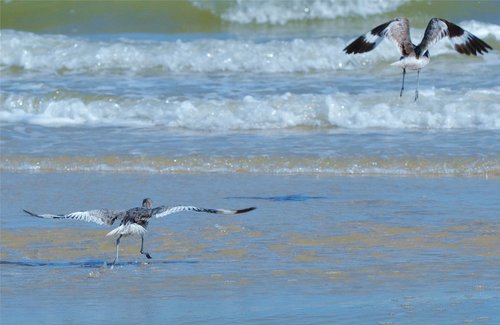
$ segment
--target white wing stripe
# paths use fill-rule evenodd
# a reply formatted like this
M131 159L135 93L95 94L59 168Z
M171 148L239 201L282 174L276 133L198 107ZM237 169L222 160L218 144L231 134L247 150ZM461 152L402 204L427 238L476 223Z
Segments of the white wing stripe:
M160 211L154 214L155 217L158 218L164 217L171 214L187 211L206 212L208 211L199 211L201 210L205 210L192 206L175 206L173 207L162 207Z
M409 34L409 21L405 18L398 18L382 24L374 28L369 32L359 37L350 43L344 50L348 54L364 53L372 50L380 44L384 37L386 37L395 45L402 55L406 51L410 50L409 45L411 42Z
M103 225L104 223L102 219L102 213L98 213L99 211L97 210L95 211L87 211L70 213L70 214L64 216L64 218L78 220L88 222L93 222L98 224Z
M373 50L381 41L385 37L394 43L403 57L415 56L418 58L426 53L427 50L443 38L448 37L457 52L468 55L474 55L487 53L492 47L466 30L455 24L440 18L433 18L429 21L422 40L418 46L414 45L411 41L410 35L409 22L407 18L398 18L375 27L369 32L359 37L350 43L344 50L348 54L364 53Z
M153 213L156 218L160 218L172 214L185 211L190 211L207 213L220 214L236 214L248 212L256 209L253 207L240 210L215 209L202 208L191 206L176 206L174 207L162 207L158 208L157 207L158 211Z
M382 40L383 38L383 36L381 36L375 35L370 32L369 32L365 34L364 37L365 42L372 43L378 44L374 46L376 47Z
M65 215L43 214L36 214L26 210L23 210L27 213L33 216L41 218L52 219L69 219L88 222L92 222L100 225L109 224L111 225L117 219L123 217L123 213L116 213L112 211L108 210L97 210L81 211L70 213Z

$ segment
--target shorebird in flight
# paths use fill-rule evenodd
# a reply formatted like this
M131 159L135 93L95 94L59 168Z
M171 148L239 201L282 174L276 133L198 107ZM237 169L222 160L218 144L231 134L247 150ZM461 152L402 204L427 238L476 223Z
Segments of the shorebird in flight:
M471 33L452 23L446 20L438 18L433 18L429 21L422 40L418 45L413 44L410 37L409 22L407 18L399 18L386 22L374 28L369 32L359 37L342 50L349 54L354 54L368 52L372 50L386 37L394 43L398 49L401 56L400 60L390 64L403 69L403 76L400 96L401 98L404 88L404 82L406 69L417 70L417 85L415 95L415 102L418 98L419 76L420 69L429 63L429 48L443 38L448 37L457 52L462 54L473 55L487 53L488 49L492 50L492 47Z
M152 200L146 197L142 203L142 207L138 207L123 211L115 211L103 209L75 212L63 215L45 214L36 214L26 210L22 210L32 216L47 219L70 219L96 223L102 225L111 225L117 220L121 221L119 226L106 235L116 237L116 255L112 264L112 268L118 260L120 239L127 236L141 236L141 246L140 253L151 259L151 255L144 250L144 237L150 218L160 218L175 213L186 211L200 212L218 214L239 214L248 212L257 208L253 207L237 210L214 209L200 208L192 206L175 206L171 207L163 206L152 208Z

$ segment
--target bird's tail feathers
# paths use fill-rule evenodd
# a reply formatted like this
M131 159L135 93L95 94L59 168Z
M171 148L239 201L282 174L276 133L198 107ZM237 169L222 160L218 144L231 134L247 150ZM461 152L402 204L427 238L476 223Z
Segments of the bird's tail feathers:
M139 236L143 235L148 231L143 227L135 223L131 223L131 224L120 225L120 226L116 228L109 232L106 236L118 237L121 236Z

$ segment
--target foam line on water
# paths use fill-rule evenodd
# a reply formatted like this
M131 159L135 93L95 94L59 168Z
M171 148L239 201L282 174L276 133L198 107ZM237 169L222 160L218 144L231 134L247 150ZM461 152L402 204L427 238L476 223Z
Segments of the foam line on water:
M340 17L357 16L366 16L385 13L396 9L403 4L408 2L408 0L383 1L349 0L346 1L342 0L306 0L284 1L250 1L238 0L224 10L217 10L216 6L212 2L202 1L191 1L196 5L201 8L210 10L225 20L236 23L245 24L253 23L264 24L275 24L282 25L292 21L297 21L321 19L332 19Z
M460 91L452 90L421 90L420 100L414 103L412 91L401 98L394 92L352 94L344 92L340 92L327 95L317 94L293 94L289 93L258 97L248 96L238 99L215 99L193 98L189 99L148 97L140 98L124 98L87 100L81 97L70 95L66 98L55 98L50 94L46 96L26 95L8 95L0 94L0 122L9 123L24 123L51 127L74 126L115 126L157 128L179 128L195 130L250 130L283 129L302 127L314 127L355 129L366 128L399 129L477 129L493 130L500 128L500 87L489 89L476 89Z
M261 41L248 39L206 39L167 41L117 39L112 41L103 41L58 35L43 35L3 29L0 33L0 41L2 45L2 54L0 58L0 69L5 73L15 70L38 71L57 74L78 73L96 74L109 73L147 74L172 72L176 73L191 72L197 73L232 72L275 73L299 73L321 71L335 71L347 69L355 65L398 60L397 53L390 42L384 42L380 45L382 50L375 50L368 55L348 56L342 50L356 35L344 38L314 38L306 39L298 38ZM493 38L500 41L500 26L472 21L468 21L465 25L470 31L483 38ZM431 50L433 58L440 55L454 53L452 47L443 41ZM414 37L423 34L423 29L419 29ZM488 55L492 55L498 60L498 56L494 52Z
M42 173L63 172L140 173L163 174L237 173L250 174L295 175L329 175L342 176L346 175L363 176L381 175L392 176L500 176L500 157L496 156L482 157L379 157L375 156L367 157L344 157L288 156L262 156L240 157L193 155L181 156L172 158L157 156L130 156L126 155L90 157L84 156L60 156L44 157L8 156L2 155L0 162L0 170L11 172L38 172ZM301 197L286 197L281 199L296 199Z

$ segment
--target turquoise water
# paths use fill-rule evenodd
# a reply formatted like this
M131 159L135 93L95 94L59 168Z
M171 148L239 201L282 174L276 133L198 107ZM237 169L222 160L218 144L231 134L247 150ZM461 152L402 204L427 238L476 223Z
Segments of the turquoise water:
M66 1L1 1L0 40L0 136L1 324L129 323L365 323L499 323L499 277L500 111L499 2L353 1L299 0L295 1L164 1L138 2ZM375 26L396 16L409 16L415 40L421 36L430 17L439 16L451 20L488 42L495 49L481 57L460 56L444 41L432 48L430 64L420 73L420 99L413 102L416 74L408 73L405 93L399 98L401 71L390 66L399 56L388 41L366 55L348 56L341 51L351 40ZM138 253L139 242L131 238L122 241L120 265L111 270L107 265L113 258L115 243L104 235L111 229L94 224L40 220L23 215L22 208L41 213L64 213L85 209L106 208L120 210L139 205L144 197L151 197L157 205L192 205L210 208L240 208L257 205L257 210L242 216L216 216L185 213L152 222L145 245L154 258L149 262Z

